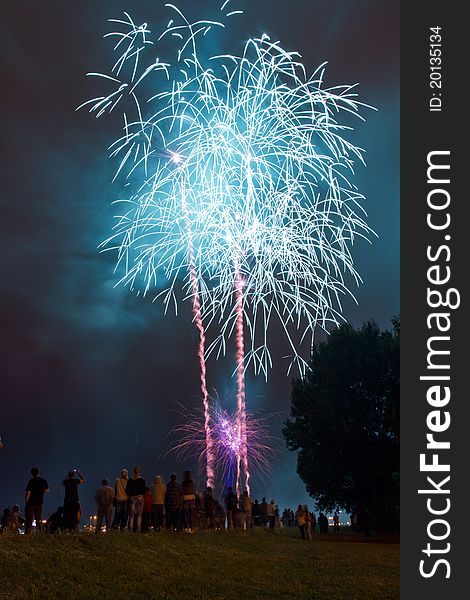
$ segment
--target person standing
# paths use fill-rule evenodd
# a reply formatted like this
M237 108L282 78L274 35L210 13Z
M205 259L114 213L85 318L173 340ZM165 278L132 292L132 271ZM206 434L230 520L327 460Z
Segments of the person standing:
M282 514L281 519L281 524L283 528L289 527L288 526L288 510L289 509L285 508Z
M169 527L174 530L179 530L181 526L182 495L181 487L176 480L176 473L171 473L170 480L167 485L166 498L165 496L168 515Z
M280 523L279 508L277 504L275 507L275 528L280 528Z
M216 529L221 531L225 530L226 514L221 503L217 500L214 500L215 504L215 510L214 523Z
M106 532L110 531L112 519L112 511L114 495L114 489L109 484L109 479L102 479L102 486L95 492L95 500L97 507L97 520L95 533L97 534L101 531L103 520L104 519L106 523Z
M243 504L244 518L245 522L244 524L247 531L251 529L253 525L252 516L252 501L249 495L247 489L243 493Z
M311 521L312 519L311 528L312 536L315 534L317 522L316 516L314 512L312 512L311 515Z
M357 517L356 513L353 512L350 516L350 525L352 533L357 534L358 532L357 521Z
M145 485L145 480L142 476L140 467L134 467L134 476L128 480L126 486L126 492L129 498L129 530L134 532L134 519L135 521L135 530L140 534L142 523L142 516L144 503Z
M244 506L243 495L240 495L238 499L237 506L236 517L235 521L236 525L235 526L237 530L243 530L244 526L245 519Z
M145 488L143 508L142 519L142 525L141 529L142 533L148 533L151 524L152 516L152 495L149 487L147 485Z
M312 534L311 530L312 522L311 515L306 504L303 507L305 518L305 536L307 540L308 541L312 541Z
M268 505L264 496L262 499L262 501L260 506L261 524L264 527L268 525Z
M86 482L79 469L74 469L69 471L67 476L62 483L65 491L63 509L63 516L64 528L69 531L74 531L78 528L80 517L80 507L78 491L78 486Z
M305 515L304 508L299 504L297 510L295 514L296 523L299 528L302 540L305 540Z
M339 517L336 511L333 516L334 534L339 533Z
M115 512L112 527L115 529L120 529L122 532L127 526L129 507L129 499L126 490L128 479L128 469L122 468L120 473L120 477L115 480L114 498Z
M321 534L328 534L328 520L324 513L320 511L318 521L319 529Z
M225 497L225 501L227 522L227 527L229 530L233 528L235 523L234 523L236 515L237 505L237 497L233 490L233 486L228 486L227 493Z
M209 485L204 494L204 510L206 517L207 526L210 531L214 530L215 524L216 502L213 496L212 489Z
M295 522L295 515L293 510L290 510L289 519L289 526L291 527L295 527L296 523Z
M252 509L253 526L257 527L261 525L261 517L260 506L257 499L255 499Z
M190 532L192 531L192 514L195 504L196 497L195 492L195 486L191 476L190 471L185 471L183 475L183 480L181 485L181 489L183 502L183 526L185 531Z
M42 515L44 494L49 492L49 486L46 480L39 476L39 468L33 467L30 472L32 476L25 489L25 534L29 534L31 532L33 520L36 520L36 526L39 530L42 526Z
M159 530L163 527L164 521L165 488L162 478L163 477L156 475L153 480L153 484L151 488L152 502L152 524L155 531Z
M276 507L275 500L271 498L271 502L268 506L268 519L269 527L270 529L274 529L276 516Z

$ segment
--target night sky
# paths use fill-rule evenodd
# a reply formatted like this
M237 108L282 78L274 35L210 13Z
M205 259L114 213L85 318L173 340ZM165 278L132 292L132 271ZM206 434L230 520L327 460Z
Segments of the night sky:
M106 150L119 132L113 119L96 120L85 111L74 112L79 103L100 93L99 81L84 78L87 71L109 71L112 49L101 38L110 28L105 19L119 18L126 9L139 22L147 21L151 29L160 29L170 15L157 0L14 1L3 6L0 22L1 190L0 236L1 252L0 434L6 446L0 453L0 508L23 502L23 492L31 466L38 465L52 488L46 500L46 515L60 504L59 484L69 468L80 467L87 480L80 493L85 515L90 514L94 492L104 475L114 480L121 467L140 464L148 481L155 474L168 475L196 465L178 462L168 451L175 439L167 434L181 422L178 403L194 408L199 407L197 345L189 303L181 305L178 317L163 314L162 305L133 296L126 288L114 288L113 255L99 253L96 246L107 236L112 225L112 202L123 189L112 182L115 167ZM231 32L214 40L220 49L236 54L247 37L266 32L288 49L300 51L309 70L328 60L327 84L359 83L360 98L380 110L367 112L367 123L358 122L353 141L366 149L367 169L358 166L355 182L367 198L368 224L380 235L371 245L360 241L352 251L364 284L355 293L359 304L345 303L344 316L357 327L370 318L386 328L399 307L399 2L383 0L234 0L233 7L244 9L245 15L231 19ZM267 384L262 377L247 375L247 403L250 408L271 413L271 434L280 438L280 429L289 412L291 377L286 376L285 348L280 344L273 349L274 366ZM281 440L281 452L273 453L272 471L263 481L255 476L252 497L274 497L282 508L310 501L295 471L296 456L286 451ZM231 357L219 363L209 358L209 387L225 397L236 390ZM185 2L176 3L192 18L216 18L219 1Z

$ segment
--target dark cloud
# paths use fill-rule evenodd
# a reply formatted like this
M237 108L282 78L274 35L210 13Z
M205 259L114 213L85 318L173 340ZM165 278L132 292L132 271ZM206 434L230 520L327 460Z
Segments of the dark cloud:
M100 39L107 28L106 19L130 10L139 19L153 23L167 17L160 3L146 0L66 3L55 0L41 2L19 0L2 9L0 47L2 136L1 251L1 356L2 406L0 432L7 444L0 455L3 476L0 499L4 506L20 500L30 467L38 462L53 487L46 509L51 510L60 500L56 487L68 468L80 466L88 478L85 511L91 510L92 489L104 475L112 477L122 467L141 463L147 476L185 466L165 454L171 444L168 432L181 421L176 404L198 405L198 374L195 353L196 337L187 304L182 306L178 317L163 314L162 305L130 295L126 289L116 287L112 255L98 253L97 246L110 232L113 210L109 204L120 194L119 184L112 185L113 165L106 157L106 148L115 136L116 121L95 121L85 112L74 113L75 107L95 92L94 84L83 76L88 71L108 68L111 47ZM360 82L359 95L380 110L369 113L367 122L357 128L355 141L367 149L367 169L357 168L357 183L366 196L370 223L380 237L371 246L359 240L353 253L364 283L357 291L358 305L345 301L345 317L356 324L373 317L384 327L399 308L399 168L398 7L396 1L348 0L237 2L246 12L225 39L229 47L240 47L249 35L266 31L290 49L300 51L310 69L328 59L327 81L332 84ZM279 414L272 418L272 434L280 437L280 428L289 411L290 377L286 377L285 349L280 346L274 350L275 367L267 384L262 377L248 376L247 385L250 406ZM302 485L295 473L295 457L284 452L276 459L269 483L255 483L255 494L274 496L283 505L306 500ZM209 361L210 385L222 395L233 395L232 358ZM179 3L194 13L212 16L213 1ZM224 38L216 36L214 44L222 49Z

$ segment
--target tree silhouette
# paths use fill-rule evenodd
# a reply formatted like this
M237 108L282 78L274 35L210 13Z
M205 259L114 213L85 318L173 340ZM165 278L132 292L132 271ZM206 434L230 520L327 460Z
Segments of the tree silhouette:
M393 318L392 330L381 331L375 322L367 322L358 330L348 324L342 325L329 336L327 341L315 345L310 365L311 369L304 378L293 381L291 415L282 431L289 450L299 450L297 471L320 509L331 510L337 507L370 516L377 530L390 531L398 527L399 478L399 357L400 325L399 318Z

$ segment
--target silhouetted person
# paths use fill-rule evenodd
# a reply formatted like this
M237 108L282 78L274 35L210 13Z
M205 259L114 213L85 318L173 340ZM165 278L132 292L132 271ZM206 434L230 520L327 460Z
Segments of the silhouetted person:
M351 532L355 534L359 533L358 532L357 517L356 513L353 512L350 516L350 522Z
M264 496L260 505L261 521L261 525L265 527L268 523L268 505Z
M244 504L243 497L241 494L238 498L237 505L237 509L235 515L235 528L239 530L243 530L244 524Z
M293 510L290 510L289 524L290 525L288 526L295 527L295 515Z
M165 493L165 486L162 477L157 475L153 480L153 484L151 488L152 502L152 524L155 530L160 530L164 524L164 515Z
M252 511L253 503L246 489L243 493L243 501L244 519L245 523L244 524L247 531L252 528L253 524L252 515Z
M176 473L171 473L170 480L167 485L166 498L165 496L166 505L169 517L169 525L171 529L180 530L181 526L182 495L181 487L176 480Z
M115 485L114 489L115 495L115 511L113 523L113 528L123 531L127 526L129 510L129 499L126 490L128 479L128 470L124 468L120 473L120 477L115 480Z
M299 504L296 512L295 515L296 522L300 532L302 541L303 540L305 540L305 512L303 506Z
M80 516L80 508L78 490L78 486L86 481L85 480L79 469L69 470L67 477L62 483L65 491L63 509L63 514L64 528L70 531L75 531L78 527Z
M62 529L63 525L63 508L60 506L48 519L46 524L48 532L54 534L58 533Z
M333 526L334 533L339 533L339 517L336 511L333 516L333 522L334 528Z
M100 533L104 519L106 524L106 532L110 531L112 520L112 513L114 494L114 489L109 484L109 480L105 478L102 481L102 486L95 492L95 500L97 507L97 516L96 529L95 533Z
M209 485L206 489L204 496L204 510L206 517L207 523L209 530L214 530L215 525L216 502L213 496L212 489Z
M192 531L192 514L194 509L196 497L194 483L191 477L190 471L185 471L183 475L183 480L181 484L181 490L183 502L183 526L186 531Z
M238 502L236 494L233 491L233 486L228 486L227 493L225 497L225 502L227 522L227 528L230 529L234 528L235 523L237 507L237 502Z
M220 502L216 500L215 503L215 515L214 520L215 528L218 530L225 530L226 514L221 503Z
M152 495L149 487L145 487L144 500L142 518L142 524L141 531L146 534L150 528L152 512Z
M283 528L286 528L288 525L288 510L286 507L283 512L281 518L281 524Z
M276 513L275 515L276 507L275 500L271 498L271 502L268 506L268 521L269 527L270 529L274 529L275 523Z
M49 492L49 486L46 480L39 476L39 469L36 467L32 467L31 472L32 477L29 481L25 489L25 534L29 534L31 531L33 520L36 520L36 526L39 530L42 526L42 516L44 493Z
M311 529L312 537L315 533L317 523L317 521L315 513L312 512L311 515Z
M252 514L253 522L254 526L257 527L261 525L261 511L260 506L257 499L255 499L252 510Z
M306 504L303 506L305 521L305 536L306 540L311 541L312 541L312 536L311 527L312 523L311 519L311 515Z
M129 498L129 530L140 532L142 523L142 517L144 502L144 496L146 487L144 478L142 476L140 467L134 467L134 476L128 480L126 487L126 491ZM135 529L134 526L134 518L135 520Z
M328 520L326 516L325 516L323 512L321 512L320 511L318 520L319 528L321 534L328 534Z
M275 516L275 526L276 528L280 528L280 522L279 509L278 505L275 505L275 512L274 510Z

